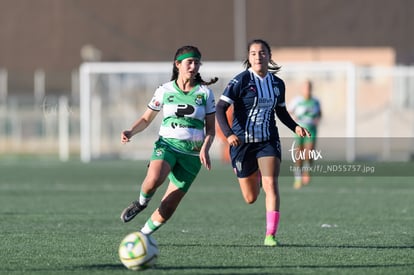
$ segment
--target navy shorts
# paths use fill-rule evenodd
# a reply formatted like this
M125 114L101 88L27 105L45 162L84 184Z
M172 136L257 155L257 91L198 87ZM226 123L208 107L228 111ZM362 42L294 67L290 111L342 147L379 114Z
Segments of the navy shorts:
M230 146L230 154L233 167L238 178L244 178L249 176L253 173L258 170L258 163L257 159L261 157L265 157L272 156L279 158L281 161L281 148L279 139L269 141L254 143L243 143L238 146Z

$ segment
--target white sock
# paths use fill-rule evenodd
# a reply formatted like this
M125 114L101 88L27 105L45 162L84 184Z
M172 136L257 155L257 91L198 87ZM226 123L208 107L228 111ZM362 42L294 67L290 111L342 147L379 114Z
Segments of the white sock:
M139 203L144 206L146 206L152 198L153 196L153 194L147 194L141 191L140 192L139 199Z

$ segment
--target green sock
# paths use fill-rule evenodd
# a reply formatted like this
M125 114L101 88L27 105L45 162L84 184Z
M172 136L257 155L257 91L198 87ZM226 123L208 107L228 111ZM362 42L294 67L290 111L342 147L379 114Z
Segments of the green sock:
M160 228L160 227L164 224L157 221L153 221L151 220L153 219L149 218L142 229L140 230L143 234L147 234L147 235L151 234Z

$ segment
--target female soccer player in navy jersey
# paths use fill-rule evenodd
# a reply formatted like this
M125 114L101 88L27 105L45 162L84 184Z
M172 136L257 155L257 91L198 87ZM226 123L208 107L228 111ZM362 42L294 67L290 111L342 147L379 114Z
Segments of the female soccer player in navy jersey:
M173 214L195 179L203 164L209 171L211 167L209 151L215 135L215 106L214 95L208 85L215 83L219 79L215 78L208 82L204 81L199 74L199 69L201 65L201 53L195 46L183 46L177 50L174 58L172 76L170 81L162 85L156 90L143 115L134 123L130 129L121 132L121 142L126 143L136 134L146 129L160 111L163 110L163 119L159 133L159 138L155 143L147 174L141 186L138 200L134 201L121 212L121 221L129 222L146 207L157 189L168 177L170 181L159 207L153 213L140 231L145 234L151 234L164 224Z
M248 43L248 57L244 62L246 70L234 77L225 89L216 106L216 116L220 127L226 137L230 147L232 165L237 176L243 197L247 204L251 204L255 202L259 194L261 184L266 196L265 200L266 214L266 233L264 245L269 246L277 246L276 236L279 220L280 197L278 187L278 180L281 158L281 151L278 130L276 124L275 115L290 129L302 137L311 135L307 129L301 127L294 121L286 110L285 99L285 85L282 79L274 75L281 69L272 59L271 50L267 42L259 38ZM226 110L233 104L233 115L232 128L226 118Z

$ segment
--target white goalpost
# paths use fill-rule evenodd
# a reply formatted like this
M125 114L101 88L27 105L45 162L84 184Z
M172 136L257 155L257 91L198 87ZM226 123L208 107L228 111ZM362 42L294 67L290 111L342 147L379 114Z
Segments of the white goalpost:
M153 93L157 87L168 80L172 71L172 62L141 62L137 63L129 62L125 63L83 63L80 68L80 153L82 162L89 162L94 158L100 158L101 154L100 150L101 132L101 106L99 94L93 91L94 86L98 80L94 77L98 75L125 75L127 74L139 76L138 79L145 83L145 94ZM220 73L220 77L229 79L242 68L240 63L224 62L203 62L202 71L204 77L214 76ZM138 95L144 104L148 103L150 96L145 98L140 95ZM159 82L154 82L154 78Z
M119 145L120 132L131 125L145 109L147 104L156 88L163 83L170 80L172 69L172 62L144 62L104 63L85 63L80 66L80 156L82 162L89 162L94 159L98 159L106 157L121 157L146 158L152 149L152 144L157 136L158 127L155 126L144 133L134 141L134 145L127 148ZM351 161L355 160L356 112L356 68L353 64L345 62L312 62L310 63L283 63L280 75L287 85L287 93L292 93L299 82L305 78L314 78L321 83L320 88L320 95L329 100L334 92L346 101L337 103L341 111L337 118L342 126L337 133L338 137L347 137L346 161ZM232 77L243 70L242 62L203 62L200 72L205 80L215 76L219 77L219 82L212 86L217 100L225 87ZM213 154L217 156L219 148L215 148ZM281 137L285 134L282 128Z

